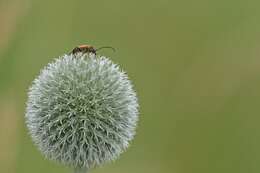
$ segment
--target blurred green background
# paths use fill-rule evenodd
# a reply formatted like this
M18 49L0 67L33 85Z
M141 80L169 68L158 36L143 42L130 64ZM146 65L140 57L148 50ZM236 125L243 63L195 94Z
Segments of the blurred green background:
M260 51L260 2L256 0L140 0L125 1L121 0L98 0L94 1L80 0L65 0L61 1L47 0L0 0L0 173L70 173L70 169L45 159L33 144L25 126L24 117L28 88L33 80L44 66L55 58L69 51L75 46L81 44L90 44L96 46L114 46L117 50L116 54L108 50L104 50L100 53L108 56L128 72L138 94L140 105L140 120L138 125L137 134L130 147L117 161L90 172L97 173L205 173L260 173L260 167Z

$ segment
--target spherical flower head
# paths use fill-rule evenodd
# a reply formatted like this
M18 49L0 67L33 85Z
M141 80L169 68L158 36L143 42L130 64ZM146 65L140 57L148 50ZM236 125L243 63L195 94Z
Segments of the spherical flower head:
M71 54L59 58L45 67L34 81L28 94L28 99L26 113L26 121L28 128L33 140L39 148L42 153L48 158L77 168L84 168L89 169L104 163L115 159L127 148L135 133L136 124L138 119L138 104L136 95L133 89L132 85L127 76L119 67L106 57L92 54L82 54L80 53L75 55Z

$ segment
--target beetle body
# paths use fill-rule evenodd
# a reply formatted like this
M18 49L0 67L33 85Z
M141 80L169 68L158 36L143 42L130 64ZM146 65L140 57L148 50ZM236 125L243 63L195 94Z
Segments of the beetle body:
M84 54L85 53L92 53L96 55L96 50L93 46L89 45L80 45L76 47L72 50L72 52L70 53L75 54L80 52Z

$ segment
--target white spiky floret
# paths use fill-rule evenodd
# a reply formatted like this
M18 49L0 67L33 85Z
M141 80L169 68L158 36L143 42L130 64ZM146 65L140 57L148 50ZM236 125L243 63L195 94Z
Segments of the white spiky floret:
M57 59L52 63L48 64L34 81L29 91L26 112L26 123L33 140L40 150L47 158L75 167L90 169L96 166L115 159L127 148L129 143L134 136L138 117L138 104L136 94L126 73L121 70L120 67L104 56L100 56L92 54L79 54L75 55L65 55Z

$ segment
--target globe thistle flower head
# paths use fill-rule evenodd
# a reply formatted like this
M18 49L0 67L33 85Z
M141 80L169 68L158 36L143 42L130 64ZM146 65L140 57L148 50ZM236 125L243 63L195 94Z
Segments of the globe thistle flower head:
M78 54L65 55L57 59L42 70L40 74L34 81L29 91L26 113L26 121L28 128L33 140L43 154L48 158L76 168L80 168L89 169L115 159L127 148L135 133L136 124L138 119L138 107L137 98L131 83L126 74L119 67L106 57L92 54L86 54L78 53Z

